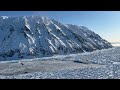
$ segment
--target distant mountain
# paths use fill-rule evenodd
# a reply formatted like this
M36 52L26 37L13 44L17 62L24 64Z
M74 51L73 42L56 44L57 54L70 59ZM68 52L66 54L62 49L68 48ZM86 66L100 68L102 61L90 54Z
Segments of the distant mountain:
M109 42L112 44L120 44L120 42Z
M112 46L116 47L120 47L120 42L110 42Z
M10 17L5 16L1 16L0 19L0 60L9 60L16 59L29 58L40 57L56 55L61 54L80 53L93 51L99 49L104 49L111 48L112 46L109 42L103 39L97 34L94 33L94 32L83 26L72 25L70 24L65 25L61 23L56 20L47 18L47 17L36 16Z

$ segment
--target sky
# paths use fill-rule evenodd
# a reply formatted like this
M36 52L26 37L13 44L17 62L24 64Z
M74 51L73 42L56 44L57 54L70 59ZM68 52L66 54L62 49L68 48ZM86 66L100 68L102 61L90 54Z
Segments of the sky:
M30 16L34 15L47 16L47 17L55 19L59 21L64 24L73 24L81 26L85 26L89 28L91 30L98 34L104 39L108 40L110 42L120 42L120 11L0 11L0 16Z

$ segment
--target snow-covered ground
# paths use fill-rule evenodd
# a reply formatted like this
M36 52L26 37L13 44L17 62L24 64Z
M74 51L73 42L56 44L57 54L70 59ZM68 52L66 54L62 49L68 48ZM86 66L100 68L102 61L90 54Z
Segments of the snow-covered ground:
M93 51L95 52L89 52L76 54L64 55L59 55L50 57L38 58L33 60L31 59L20 60L20 62L17 61L19 60L9 61L2 61L0 64L0 78L3 79L119 79L120 77L120 47L116 47L108 49Z

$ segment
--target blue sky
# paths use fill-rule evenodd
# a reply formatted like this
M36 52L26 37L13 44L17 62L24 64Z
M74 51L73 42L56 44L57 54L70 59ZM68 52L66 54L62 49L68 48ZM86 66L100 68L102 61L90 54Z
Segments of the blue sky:
M26 16L36 15L47 16L47 17L56 19L61 22L65 24L75 24L81 26L85 26L92 30L93 31L98 34L103 38L111 42L118 41L120 41L120 11L0 11L0 16L24 16L28 15Z

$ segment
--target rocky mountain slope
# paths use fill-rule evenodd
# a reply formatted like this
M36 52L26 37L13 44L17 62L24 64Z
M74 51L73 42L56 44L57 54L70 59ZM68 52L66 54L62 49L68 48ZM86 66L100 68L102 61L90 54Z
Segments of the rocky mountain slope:
M111 48L112 46L109 42L103 39L97 34L94 33L94 32L83 26L72 25L70 24L65 25L61 23L56 20L47 18L48 17L34 16L29 16L13 17L1 16L0 19L0 60L11 60L16 59L29 58L40 57L56 55L63 54L77 53L88 52L96 50Z

